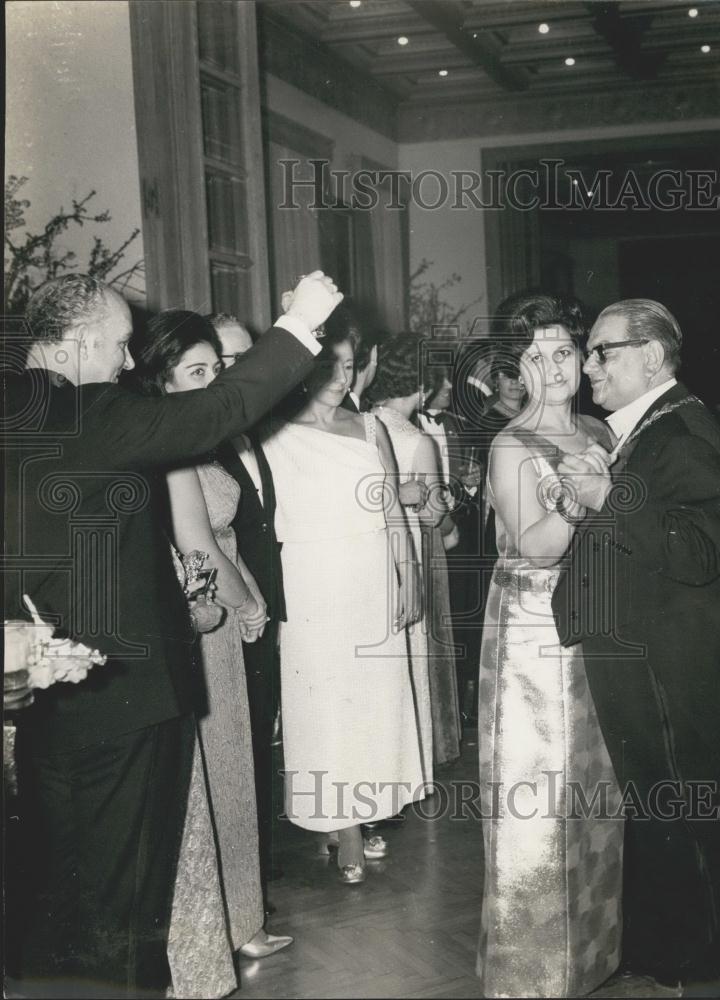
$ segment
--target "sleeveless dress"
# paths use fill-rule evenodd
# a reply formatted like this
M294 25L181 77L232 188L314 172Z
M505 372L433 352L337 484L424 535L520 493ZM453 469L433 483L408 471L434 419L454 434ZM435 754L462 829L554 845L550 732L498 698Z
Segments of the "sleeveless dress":
M410 802L424 797L421 751L404 633L393 631L396 579L383 510L384 474L375 439L375 417L364 413L366 440L337 436L311 426L287 422L262 442L273 475L277 500L276 531L280 542L287 615L281 630L281 692L286 783L285 812L292 822L309 830L329 832L394 815Z
M178 997L221 997L238 988L231 953L249 941L265 924L260 879L256 809L251 732L239 623L235 611L230 608L220 628L201 636L200 647L206 702L199 712L198 733L188 807L177 873L168 947L174 994ZM235 564L237 555L235 533L231 526L241 493L237 482L217 462L196 466L216 542L224 555Z
M498 557L488 594L481 655L479 693L480 777L485 861L483 902L477 969L484 997L572 997L588 994L613 973L620 962L623 820L610 819L618 809L619 793L587 683L580 644L566 649L559 644L551 609L551 597L559 575L560 567L536 568L512 548L507 531L495 507ZM555 478L556 449L536 435L521 435L531 452L540 484L549 486ZM488 481L489 503L496 506Z
M434 765L439 766L457 759L460 752L461 727L452 630L447 561L439 529L422 525L418 515L406 507L405 512L414 540L417 558L422 561L424 589L424 618L409 629L410 653L416 689L423 699L429 699L430 719L421 730L430 734ZM394 409L377 405L373 411L385 425L391 440L402 482L409 480L415 467L415 455L424 433ZM424 677L426 672L429 686L428 693Z

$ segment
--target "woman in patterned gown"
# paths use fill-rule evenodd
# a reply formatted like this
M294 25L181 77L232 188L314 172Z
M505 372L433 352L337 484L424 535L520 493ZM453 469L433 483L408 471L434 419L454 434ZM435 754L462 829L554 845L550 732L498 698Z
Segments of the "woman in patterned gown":
M360 823L384 820L424 795L420 745L403 626L418 619L417 570L408 559L407 528L395 487L396 468L386 430L370 413L359 414L340 407L353 378L353 347L348 340L333 343L327 338L298 409L284 422L274 424L262 441L277 491L276 530L281 544L287 615L281 634L281 689L286 788L285 813L294 824L322 835L323 846L337 850L341 881L351 885L365 880L365 859L383 857L388 847L379 835L364 842Z
M423 620L408 630L408 642L425 751L427 780L432 782L433 766L447 763L459 757L461 728L450 616L449 586L443 536L450 534L455 527L444 498L438 451L432 439L410 422L423 404L425 394L420 380L421 341L414 333L400 333L384 341L379 349L377 373L367 395L374 403L373 412L387 428L398 465L401 482L419 478L424 480L428 490L429 502L420 511L406 510L417 554L423 567L424 607Z
M198 465L168 472L169 517L176 546L184 555L196 549L209 555L207 565L217 569L217 602L226 609L222 625L201 636L199 652L198 735L169 932L168 951L174 994L179 997L222 997L238 988L232 953L238 951L251 957L263 957L292 943L292 938L268 935L263 926L265 918L261 888L251 731L241 643L261 635L265 620L265 603L237 550L233 522L240 496L240 486L220 464L210 458ZM220 342L210 322L194 313L170 309L151 320L137 358L137 376L145 391L170 393L206 388L222 368Z
M526 407L494 440L489 459L488 496L496 515L498 557L488 595L481 656L479 692L479 743L485 865L478 971L483 996L567 997L588 994L619 966L621 939L622 820L615 819L619 793L587 684L580 645L567 649L560 646L551 610L551 598L559 573L559 563L572 541L575 525L584 513L567 494L555 471L561 454L583 452L596 441L607 445L607 430L601 422L573 411L573 400L579 386L581 318L577 306L548 296L534 295L518 301L509 323L510 343L506 353L514 356L529 397Z

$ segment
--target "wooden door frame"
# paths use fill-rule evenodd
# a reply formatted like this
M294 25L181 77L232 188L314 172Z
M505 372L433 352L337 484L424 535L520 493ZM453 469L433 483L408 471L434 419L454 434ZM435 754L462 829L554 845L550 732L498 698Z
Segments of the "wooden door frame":
M205 313L212 309L208 247L208 232L200 94L200 70L195 3L175 0L129 0L136 120L147 286L147 302L149 309L186 308ZM244 158L243 169L247 177L248 253L254 262L251 271L251 314L242 318L263 330L271 322L267 241L268 237L264 182L264 164L261 129L255 2L236 3L239 29L238 44L243 47L241 103Z

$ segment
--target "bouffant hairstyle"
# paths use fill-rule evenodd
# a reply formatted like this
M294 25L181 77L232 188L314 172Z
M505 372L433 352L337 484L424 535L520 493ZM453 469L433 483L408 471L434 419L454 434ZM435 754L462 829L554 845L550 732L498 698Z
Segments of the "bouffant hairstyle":
M541 293L525 292L508 297L498 307L493 325L493 332L496 346L492 366L492 375L502 372L510 377L517 378L520 370L519 363L522 356L533 341L535 329L556 326L563 326L577 346L581 346L585 337L585 323L582 304L575 298Z
M185 310L166 310L153 317L148 323L142 340L132 346L136 367L134 372L135 380L145 393L155 395L165 394L165 384L186 351L201 343L208 343L220 358L222 351L221 342L210 320L194 312Z
M424 381L422 366L422 339L418 334L410 332L402 332L389 337L379 344L377 373L366 393L368 400L374 403L387 399L408 397L416 392ZM443 379L434 372L430 388L435 391Z
M382 338L382 333L377 329L375 321L367 310L363 310L358 306L351 303L344 302L335 308L324 324L325 338L331 342L338 343L349 340L353 348L356 371L361 372L365 370L370 362L372 349Z

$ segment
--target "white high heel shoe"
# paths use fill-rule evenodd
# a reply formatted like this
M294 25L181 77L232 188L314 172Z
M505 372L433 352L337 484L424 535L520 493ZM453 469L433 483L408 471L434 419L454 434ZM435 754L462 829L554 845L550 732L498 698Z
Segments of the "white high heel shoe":
M259 959L267 957L276 953L291 945L294 941L293 937L288 935L280 936L268 934L264 929L260 929L249 942L239 948L239 953L245 957L255 959Z

